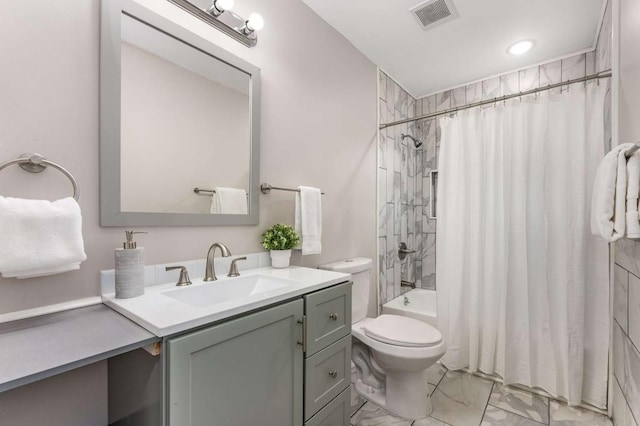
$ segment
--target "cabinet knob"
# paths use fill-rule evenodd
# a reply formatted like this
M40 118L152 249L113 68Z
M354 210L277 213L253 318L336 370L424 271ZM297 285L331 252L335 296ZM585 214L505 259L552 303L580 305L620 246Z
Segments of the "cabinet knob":
M337 321L338 317L338 314L337 313L333 313L329 315L330 319L334 321Z
M337 371L335 370L330 370L332 371L328 371L330 372L328 373L331 378L335 379L337 376Z

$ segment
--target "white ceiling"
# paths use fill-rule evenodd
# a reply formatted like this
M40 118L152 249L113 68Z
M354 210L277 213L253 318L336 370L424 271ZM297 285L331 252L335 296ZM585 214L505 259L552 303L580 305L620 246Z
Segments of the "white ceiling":
M358 49L390 75L416 98L470 82L539 63L593 47L603 8L603 0L452 0L459 16L455 19L427 30L423 29L409 9L425 0L303 0L306 4L344 36ZM524 39L536 40L533 50L519 57L510 55L506 52L511 43Z

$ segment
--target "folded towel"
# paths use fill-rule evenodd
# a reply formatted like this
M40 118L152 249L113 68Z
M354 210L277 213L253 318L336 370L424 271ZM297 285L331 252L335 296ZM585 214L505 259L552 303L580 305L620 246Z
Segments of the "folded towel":
M627 159L627 179L626 202L626 236L629 238L640 238L640 220L638 212L638 200L640 192L640 152L637 152Z
M4 197L0 196L0 271L3 277L29 278L39 276L56 274L72 270L79 269L80 262L86 260L82 235L82 219L79 204L71 197L52 202L43 200L32 200Z
M301 245L302 255L321 254L322 215L321 202L321 192L318 188L302 186L299 186L295 199L295 230L301 237Z
M214 188L215 192L212 197L211 212L213 214L247 214L248 210L247 203L247 192L243 189L220 187Z
M625 232L626 211L625 207L626 201L627 171L626 159L624 152L633 144L622 144L611 150L603 159L598 167L595 179L592 199L591 228L591 233L612 242L624 237Z

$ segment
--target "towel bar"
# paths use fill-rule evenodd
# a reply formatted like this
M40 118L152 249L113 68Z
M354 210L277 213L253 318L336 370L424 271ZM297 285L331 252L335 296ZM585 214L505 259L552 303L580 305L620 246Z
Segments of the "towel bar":
M262 193L265 194L269 194L269 193L273 188L273 190L277 190L295 192L301 192L297 189L287 188L273 186L267 183L262 183L260 187ZM320 193L323 195L326 193L322 192Z
M195 194L202 195L215 194L216 192L215 190L211 189L205 189L196 187L192 189ZM247 194L247 198L249 195L250 194Z
M48 165L58 170L66 176L70 181L73 187L73 198L77 201L79 198L79 187L73 175L63 167L55 163L45 159L44 157L36 153L25 153L18 158L4 162L5 163L0 164L0 171L11 165L18 164L22 169L31 173L39 173L46 169Z
M636 143L630 148L625 152L625 157L627 158L631 157L634 153L640 149L640 142Z

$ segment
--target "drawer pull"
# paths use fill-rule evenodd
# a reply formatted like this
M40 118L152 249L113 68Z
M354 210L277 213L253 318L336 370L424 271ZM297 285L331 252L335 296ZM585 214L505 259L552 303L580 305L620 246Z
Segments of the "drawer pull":
M335 379L337 376L337 371L335 370L330 370L332 371L328 371L330 372L328 373L331 378Z
M302 320L297 320L297 324L301 324L302 328L302 342L298 341L297 343L303 347L303 352L306 353L307 351L307 343L308 345L307 338L307 320L306 315L302 317Z
M333 313L329 315L330 319L334 321L337 321L338 317L338 314L337 313Z

